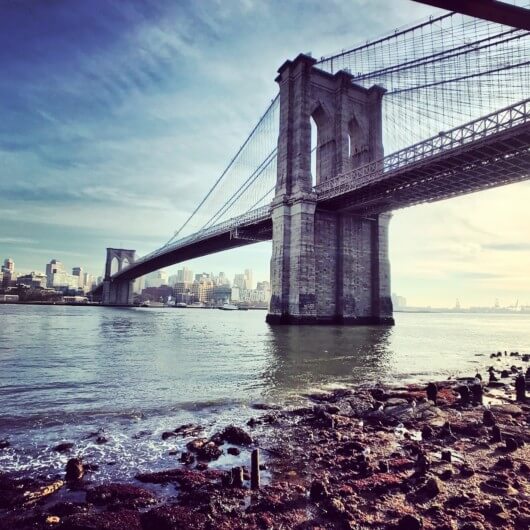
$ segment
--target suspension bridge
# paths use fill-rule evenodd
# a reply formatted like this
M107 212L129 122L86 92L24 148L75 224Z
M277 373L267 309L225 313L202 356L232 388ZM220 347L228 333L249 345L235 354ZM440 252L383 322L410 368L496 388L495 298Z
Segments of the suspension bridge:
M304 54L284 63L278 71L279 92L232 159L188 218L164 245L139 259L131 250L107 249L105 280L99 288L105 305L127 305L132 303L132 280L159 268L231 248L272 239L271 280L272 294L268 322L392 323L387 225L392 211L423 203L432 202L528 179L530 175L530 31L454 13L448 13L402 29L319 60ZM111 261L118 261L118 271L112 274Z

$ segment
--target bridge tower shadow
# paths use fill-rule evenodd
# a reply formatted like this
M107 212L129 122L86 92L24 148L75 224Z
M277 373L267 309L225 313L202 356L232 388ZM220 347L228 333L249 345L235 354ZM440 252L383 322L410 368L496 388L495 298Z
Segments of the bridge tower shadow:
M342 324L393 324L388 251L388 232L389 214L355 215L341 209L328 210L317 205L317 196L312 186L311 165L311 117L317 125L316 168L316 186L340 174L383 157L382 130L382 100L385 90L377 85L367 89L352 83L352 76L343 70L332 75L315 67L316 59L302 54L292 61L287 61L279 68L277 80L280 90L280 128L277 159L277 181L271 211L273 230L273 246L271 262L271 299L267 322L277 324L329 323Z
M107 252L105 268L105 275L103 283L102 300L102 305L123 306L133 305L133 280L124 280L112 279L112 274L119 272L128 265L134 263L136 251L128 249L107 248ZM117 265L117 271L112 270L115 262Z

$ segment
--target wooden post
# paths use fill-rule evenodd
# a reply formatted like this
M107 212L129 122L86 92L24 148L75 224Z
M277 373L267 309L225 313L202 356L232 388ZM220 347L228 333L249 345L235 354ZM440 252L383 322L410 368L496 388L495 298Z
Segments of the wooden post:
M251 488L256 490L260 488L260 471L259 466L260 468L259 457L259 449L253 449L251 456Z

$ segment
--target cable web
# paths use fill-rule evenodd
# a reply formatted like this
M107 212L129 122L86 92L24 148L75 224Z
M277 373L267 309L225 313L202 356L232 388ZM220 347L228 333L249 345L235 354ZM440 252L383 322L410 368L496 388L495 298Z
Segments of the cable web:
M387 90L383 103L383 139L386 153L391 153L526 98L530 84L530 33L491 22L451 13L394 31L392 34L322 59L315 66L331 73L347 69L354 77L354 82L365 87L380 85ZM165 245L171 245L176 239L207 229L271 202L276 180L276 153L279 128L279 98L276 97L214 185L183 225Z

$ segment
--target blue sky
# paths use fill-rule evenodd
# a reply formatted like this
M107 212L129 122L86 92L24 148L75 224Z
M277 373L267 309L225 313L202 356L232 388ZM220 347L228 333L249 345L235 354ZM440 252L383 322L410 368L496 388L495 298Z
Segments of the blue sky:
M105 0L3 0L0 7L0 257L13 256L20 271L42 270L51 258L61 259L68 267L80 265L97 275L102 272L106 246L135 248L141 255L165 242L217 178L277 91L274 81L276 69L286 59L310 51L318 58L434 13L432 9L407 0L259 1L210 1L141 0L117 2ZM396 213L392 222L391 245L394 290L407 297L411 303L453 304L457 296L463 304L492 303L496 296L509 303L516 296L530 304L528 241L524 228L529 222L526 207L530 194L527 183ZM189 264L195 270L235 272L250 266L258 279L267 279L271 244L261 244L200 259Z

